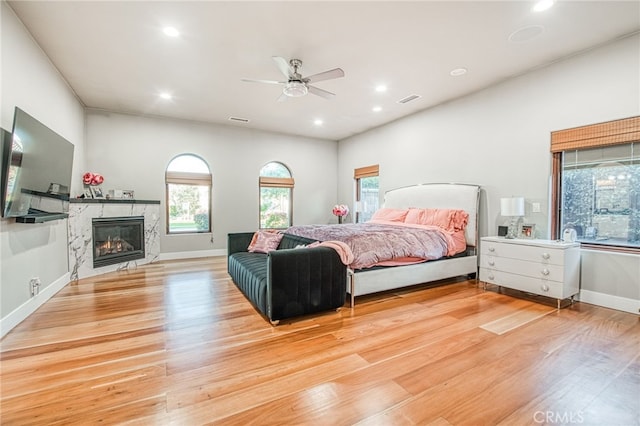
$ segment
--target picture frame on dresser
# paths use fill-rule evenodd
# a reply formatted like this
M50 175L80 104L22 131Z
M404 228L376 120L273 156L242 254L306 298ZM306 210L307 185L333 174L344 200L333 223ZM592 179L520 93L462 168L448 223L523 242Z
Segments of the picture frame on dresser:
M522 224L519 231L518 238L527 239L534 239L535 237L535 224Z
M92 199L93 197L93 195L91 190L88 186L87 188L84 188L83 193L84 198L87 199Z

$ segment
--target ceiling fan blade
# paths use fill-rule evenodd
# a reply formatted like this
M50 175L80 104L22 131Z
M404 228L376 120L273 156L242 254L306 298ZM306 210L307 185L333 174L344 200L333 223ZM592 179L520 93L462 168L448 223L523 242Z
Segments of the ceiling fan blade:
M311 83L332 79L339 78L344 76L344 71L340 68L336 68L331 70L330 70L312 75L304 78L304 81Z
M313 86L307 85L308 91L313 94L320 96L326 99L332 99L336 95L333 93Z
M283 92L277 99L278 102L282 102L287 101L287 100L289 97Z
M272 58L276 64L278 68L287 79L291 78L292 74L293 76L293 71L290 66L287 60L281 57L277 56L273 56Z
M249 82L261 83L274 84L287 84L287 82L285 81L279 82L281 81L270 80L250 79L244 79L244 78L240 81Z

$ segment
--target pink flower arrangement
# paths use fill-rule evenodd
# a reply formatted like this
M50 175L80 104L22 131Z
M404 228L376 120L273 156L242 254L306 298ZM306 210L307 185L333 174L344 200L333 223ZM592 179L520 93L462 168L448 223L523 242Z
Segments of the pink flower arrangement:
M88 185L99 185L103 183L104 182L104 178L103 176L99 174L95 174L90 172L86 172L83 176L83 184Z
M341 224L343 223L343 218L349 213L349 209L347 205L341 204L339 205L335 205L333 208L332 213L336 216L338 217L338 223Z
M339 205L335 205L333 208L332 212L335 216L342 217L348 215L349 211L349 209L347 205L341 204Z

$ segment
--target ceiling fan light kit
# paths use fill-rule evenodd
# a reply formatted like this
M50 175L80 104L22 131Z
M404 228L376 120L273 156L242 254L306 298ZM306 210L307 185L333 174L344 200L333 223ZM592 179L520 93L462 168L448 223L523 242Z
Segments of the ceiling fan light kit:
M290 81L284 86L283 92L286 96L291 97L300 97L305 95L308 93L308 89L304 83L295 81Z
M315 83L321 81L343 77L345 72L341 69L337 68L319 73L310 76L304 77L299 73L299 69L302 65L302 61L298 59L292 59L287 62L283 57L273 56L272 58L281 72L288 80L285 81L241 79L246 82L252 82L284 85L281 97L277 100L281 101L289 97L302 97L310 93L330 100L335 94L311 85L308 83Z

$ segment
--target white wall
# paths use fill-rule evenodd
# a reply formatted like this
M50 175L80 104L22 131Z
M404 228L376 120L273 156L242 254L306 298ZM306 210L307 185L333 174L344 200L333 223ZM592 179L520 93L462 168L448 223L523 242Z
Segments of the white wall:
M133 189L137 199L161 200L161 258L221 254L225 253L228 232L252 231L257 229L259 208L258 179L260 168L270 161L279 161L288 166L295 180L293 218L295 223L326 223L332 219L331 208L336 202L337 174L337 142L250 130L238 127L208 124L187 121L144 117L87 110L87 170L104 174L104 189ZM200 156L208 163L213 175L213 209L212 213L213 241L211 234L166 236L165 170L172 158L183 153L192 153Z
M80 177L83 161L84 112L83 108L65 82L4 0L0 5L1 72L0 83L0 126L10 131L12 127L14 108L18 106L74 144L74 165L72 191L81 187ZM68 282L67 239L67 221L63 220L42 224L18 224L12 219L0 219L0 336L4 334L33 311L51 295ZM41 281L41 294L37 297L30 297L29 282L32 277L39 277Z
M339 178L338 199L353 200L353 168L380 163L380 183L382 191L401 186L427 182L465 182L482 184L485 193L481 206L482 215L480 227L482 235L497 235L497 226L503 224L499 206L499 198L515 195L525 196L527 203L527 222L537 224L538 237L549 237L550 132L583 125L640 115L640 35L635 35L529 73L463 98L423 111L390 124L341 141L339 145ZM624 276L633 277L636 297L640 301L640 278L637 270L630 266L631 270L618 271ZM594 262L610 262L611 256L590 255ZM541 202L542 213L531 213L531 202ZM618 290L612 286L605 290L601 286L593 291L610 291L615 295ZM471 71L465 78L473 78ZM583 288L590 282L583 280Z

